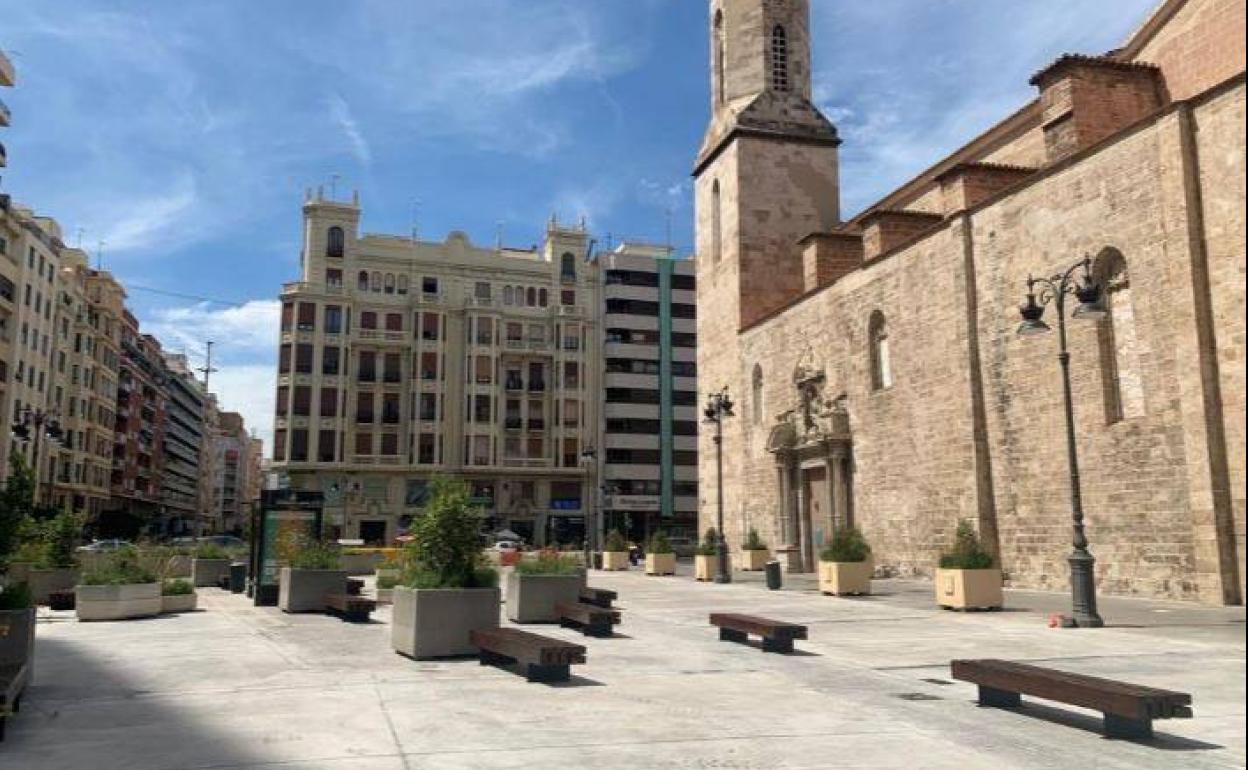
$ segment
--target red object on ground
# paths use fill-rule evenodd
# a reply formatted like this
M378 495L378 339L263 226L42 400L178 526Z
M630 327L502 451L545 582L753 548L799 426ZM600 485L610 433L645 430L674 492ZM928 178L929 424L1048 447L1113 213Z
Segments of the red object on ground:
M509 551L505 550L500 552L500 566L514 566L517 562L519 558L519 552L513 550Z

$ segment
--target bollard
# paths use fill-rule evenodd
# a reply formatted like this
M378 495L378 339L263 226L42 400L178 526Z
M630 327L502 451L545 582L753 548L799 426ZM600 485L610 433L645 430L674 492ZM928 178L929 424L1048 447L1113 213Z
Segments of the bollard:
M241 593L246 589L247 564L243 562L233 562L229 568L229 590L233 593Z
M782 586L782 580L781 565L779 561L775 560L771 560L766 563L765 568L766 584L769 589L774 590L779 590Z

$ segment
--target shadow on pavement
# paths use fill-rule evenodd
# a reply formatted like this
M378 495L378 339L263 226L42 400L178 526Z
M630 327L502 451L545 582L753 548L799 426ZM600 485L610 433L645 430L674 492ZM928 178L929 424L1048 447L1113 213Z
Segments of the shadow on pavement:
M1103 733L1103 724L1100 716L1030 701L1026 701L1020 707L1008 709L998 709L1017 713L1028 718L1033 718L1059 725L1099 734ZM1154 721L1154 737L1150 739L1105 739L1109 740L1120 740L1169 751L1206 751L1226 748L1221 745L1168 734L1161 731L1166 721ZM1055 734L1054 739L1059 740L1060 736Z

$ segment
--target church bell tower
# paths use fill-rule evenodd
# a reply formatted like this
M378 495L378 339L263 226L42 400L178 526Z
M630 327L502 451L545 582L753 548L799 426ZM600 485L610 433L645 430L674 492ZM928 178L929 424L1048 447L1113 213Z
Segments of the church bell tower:
M802 294L803 286L798 240L814 232L826 232L839 224L838 137L836 129L811 102L812 86L809 0L710 0L711 118L695 164L699 283L736 295L719 297L736 307L733 328L744 327Z

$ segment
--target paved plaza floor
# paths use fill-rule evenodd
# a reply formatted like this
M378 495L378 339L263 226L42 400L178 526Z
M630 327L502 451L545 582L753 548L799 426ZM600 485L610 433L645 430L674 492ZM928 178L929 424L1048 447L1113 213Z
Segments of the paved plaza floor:
M69 613L40 612L35 682L0 747L2 770L171 770L241 768L352 770L551 768L635 769L993 768L1233 768L1245 766L1245 631L1243 610L1132 600L1102 600L1105 630L1048 629L1048 614L1066 606L1062 595L1012 591L1004 613L958 614L932 608L930 583L876 580L874 597L843 599L819 596L810 580L789 578L785 591L768 592L754 575L727 586L698 584L689 579L597 572L590 584L619 591L624 621L615 639L588 639L559 627L536 628L538 632L587 644L588 660L565 685L529 684L519 675L468 660L417 662L391 652L386 608L368 625L351 625L323 615L288 615L212 588L203 590L199 612L140 621L81 624ZM1195 719L1157 721L1155 739L1137 742L1101 738L1099 714L1026 699L1020 711L979 708L973 686L949 680L949 660L961 657L1008 658L1193 693ZM810 639L792 656L762 653L757 647L721 642L707 622L708 611L743 611L810 625Z

